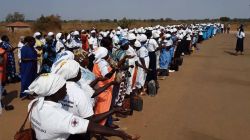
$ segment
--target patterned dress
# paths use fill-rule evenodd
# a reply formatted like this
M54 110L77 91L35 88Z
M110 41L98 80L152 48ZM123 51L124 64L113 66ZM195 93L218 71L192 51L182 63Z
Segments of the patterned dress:
M2 45L2 48L7 51L8 51L7 54L7 72L6 72L8 80L14 79L16 77L16 73L15 60L14 54L11 50L11 52L7 50L10 50L12 48L10 44L9 43L9 42L4 41Z

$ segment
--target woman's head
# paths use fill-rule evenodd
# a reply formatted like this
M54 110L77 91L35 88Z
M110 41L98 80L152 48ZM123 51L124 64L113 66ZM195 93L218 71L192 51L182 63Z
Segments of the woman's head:
M74 51L75 58L73 59L79 63L81 67L85 67L89 65L89 62L88 53L82 50L79 49L77 50Z
M9 39L7 35L3 35L1 38L2 41L9 42Z
M97 63L102 59L108 60L107 59L109 58L108 51L107 49L103 47L99 47L94 53L95 57L95 63Z
M30 47L34 47L35 43L36 43L35 38L31 36L28 36L24 38L24 43L25 43Z
M113 46L112 41L113 40L109 37L105 37L101 40L100 44L103 48L104 47L110 51L112 51Z
M125 39L121 41L121 49L124 50L128 50L130 42L127 40Z
M72 81L76 82L80 80L81 77L80 64L74 60L63 60L51 69L51 73L57 74L61 76L66 80L68 81Z
M25 91L26 93L38 95L38 99L40 97L50 98L50 100L57 102L65 97L67 93L66 90L66 80L60 76L56 74L48 73L40 75L37 79L35 79L29 87L28 90Z

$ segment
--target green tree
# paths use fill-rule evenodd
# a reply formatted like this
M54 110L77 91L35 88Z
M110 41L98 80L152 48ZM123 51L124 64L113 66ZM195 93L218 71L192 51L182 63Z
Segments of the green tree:
M24 14L22 14L18 12L13 12L15 13L10 13L6 16L5 21L8 22L24 21L25 19L25 18Z
M123 28L129 28L131 26L132 22L132 21L127 19L124 17L123 19L119 20L117 24L119 24L117 25Z
M45 16L41 15L41 17L36 20L33 26L33 29L37 31L49 31L53 30L53 31L57 30L61 30L62 27L61 22L60 16L56 15Z
M223 22L227 22L231 20L229 17L220 17L219 20Z

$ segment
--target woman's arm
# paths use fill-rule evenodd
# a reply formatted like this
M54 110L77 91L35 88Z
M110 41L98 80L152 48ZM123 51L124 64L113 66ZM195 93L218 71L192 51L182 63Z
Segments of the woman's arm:
M92 96L91 98L95 98L96 97L100 94L111 86L117 83L114 81L113 81L107 84L102 87L99 88L95 90L95 92Z

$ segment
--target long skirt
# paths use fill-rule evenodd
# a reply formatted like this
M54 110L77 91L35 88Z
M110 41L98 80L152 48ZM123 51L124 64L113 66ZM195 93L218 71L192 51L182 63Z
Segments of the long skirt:
M155 81L157 80L157 76L156 63L156 56L155 52L149 52L149 59L150 57L149 65L149 69L153 70L149 73L147 75L146 81L148 81L148 82L152 80L156 80Z
M235 49L238 53L238 51L243 52L244 50L243 46L244 44L244 38L238 38L237 41L236 45L236 49Z

